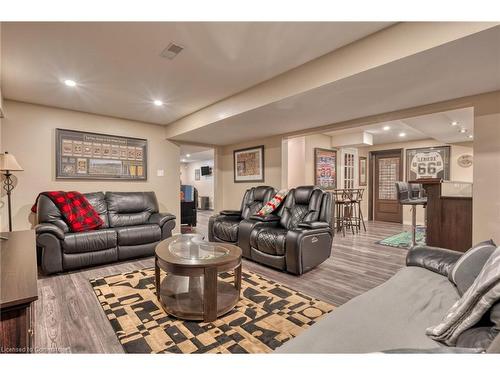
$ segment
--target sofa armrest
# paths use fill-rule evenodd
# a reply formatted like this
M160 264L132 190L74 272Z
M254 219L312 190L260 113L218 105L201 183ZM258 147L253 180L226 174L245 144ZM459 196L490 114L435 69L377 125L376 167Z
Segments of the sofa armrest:
M64 240L65 236L64 231L60 228L53 224L47 223L40 223L35 226L35 232L37 236L43 233L48 233L52 234L60 240Z
M331 256L332 235L330 227L326 227L311 229L302 228L300 227L294 230L289 230L286 235L286 251L285 255L287 272L297 275L300 275L312 269L323 262Z
M447 277L449 273L454 265L463 254L463 253L456 251L435 247L425 246L415 246L407 253L406 264L408 266L415 266L424 268Z
M169 213L155 213L150 216L148 223L153 224L157 224L161 227L168 221L176 219L175 215L173 215Z
M269 215L263 216L257 215L253 215L249 217L251 218L249 219L254 220L260 222L267 222L265 223L272 222L276 222L280 221L280 217L276 215Z
M234 216L241 217L241 214L242 212L238 210L224 210L220 212L220 215L225 216Z
M315 221L308 221L300 223L298 225L299 228L308 229L329 229L330 227L328 223L327 222Z

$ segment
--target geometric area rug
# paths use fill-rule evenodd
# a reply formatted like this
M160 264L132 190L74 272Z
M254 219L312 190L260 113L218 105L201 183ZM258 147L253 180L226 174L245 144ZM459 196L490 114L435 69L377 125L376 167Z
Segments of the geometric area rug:
M410 249L412 246L412 235L411 231L405 231L388 237L376 242L377 243L383 245L392 247L405 248ZM426 245L426 230L425 226L417 226L416 231L416 241L417 245Z
M303 294L249 271L242 272L242 281L241 298L233 310L209 323L181 320L166 314L156 299L154 277L154 268L149 268L90 280L91 285L125 352L130 353L267 353L273 351L287 341L294 338L333 309L332 305ZM218 278L230 281L234 278L233 273L221 273Z

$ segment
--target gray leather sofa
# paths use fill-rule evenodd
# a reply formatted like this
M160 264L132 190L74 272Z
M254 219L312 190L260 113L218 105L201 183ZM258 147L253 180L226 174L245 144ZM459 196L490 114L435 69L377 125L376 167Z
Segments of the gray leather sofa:
M426 329L439 323L449 309L460 297L457 289L453 283L448 280L448 273L453 265L463 253L443 249L422 246L411 249L407 258L407 265L386 282L338 307L317 323L279 348L277 353L365 353L386 351L391 352L435 352L439 353L452 352L461 352L460 349L447 347L428 337L425 333ZM476 326L461 334L468 335L474 330L478 331ZM478 348L483 350L488 348Z
M86 232L72 233L55 204L47 197L43 195L39 196L37 213L39 224L35 226L37 247L39 262L44 273L49 274L139 257L153 255L155 247L158 242L171 236L175 223L175 216L168 213L159 213L158 203L154 192L97 192L84 194L100 216L104 223L100 229Z

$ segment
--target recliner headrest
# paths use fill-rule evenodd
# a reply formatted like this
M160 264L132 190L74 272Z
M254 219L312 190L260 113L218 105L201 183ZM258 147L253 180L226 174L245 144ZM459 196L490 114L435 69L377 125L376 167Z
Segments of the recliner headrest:
M267 200L266 197L266 196L272 188L268 186L259 186L254 188L254 193L253 191L255 201L262 201Z
M294 199L296 204L305 205L309 204L310 199L312 194L315 189L315 186L303 186L295 188L294 193Z

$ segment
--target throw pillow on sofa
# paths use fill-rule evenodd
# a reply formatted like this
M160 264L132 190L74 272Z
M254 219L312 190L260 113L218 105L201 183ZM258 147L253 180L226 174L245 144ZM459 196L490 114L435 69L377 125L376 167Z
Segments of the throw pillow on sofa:
M257 215L262 216L266 216L270 214L276 210L283 201L286 196L288 192L288 190L284 189L275 194L275 196L269 201L258 211Z
M472 284L481 271L485 263L491 255L496 250L496 244L491 240L484 241L477 244L470 249L462 256L459 259L453 267L449 275L449 280L456 285L460 295L463 295Z
M478 323L491 309L500 299L500 247L498 247L488 259L477 277L461 298L451 307L441 323L434 327L428 328L425 333L433 339L449 345L455 345L459 336L465 331Z

